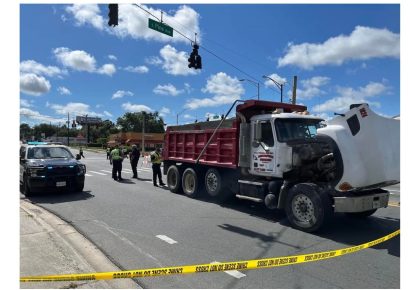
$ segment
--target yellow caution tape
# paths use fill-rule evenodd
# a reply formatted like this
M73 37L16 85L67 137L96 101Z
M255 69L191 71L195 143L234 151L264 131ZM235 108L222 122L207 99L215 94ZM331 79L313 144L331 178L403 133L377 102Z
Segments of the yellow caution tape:
M366 243L360 245L342 249L294 256L290 256L233 262L224 262L208 264L169 267L145 269L140 269L124 271L108 272L81 274L73 274L25 277L20 278L20 282L41 282L64 281L104 280L124 278L133 278L172 275L179 274L190 274L197 273L216 272L234 270L247 270L287 266L295 264L307 263L322 260L333 258L356 252L376 245L384 242L400 234L400 229L388 235L370 242Z

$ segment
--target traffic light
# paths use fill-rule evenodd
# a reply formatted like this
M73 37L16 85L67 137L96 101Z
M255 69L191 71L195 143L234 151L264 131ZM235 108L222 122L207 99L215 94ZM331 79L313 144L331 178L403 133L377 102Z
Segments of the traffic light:
M118 4L109 4L109 12L108 17L109 15L109 20L108 25L111 26L117 26L118 24Z
M198 53L199 46L195 43L193 46L193 50L191 53L189 58L188 59L189 64L188 65L189 68L202 69L202 64L201 57Z

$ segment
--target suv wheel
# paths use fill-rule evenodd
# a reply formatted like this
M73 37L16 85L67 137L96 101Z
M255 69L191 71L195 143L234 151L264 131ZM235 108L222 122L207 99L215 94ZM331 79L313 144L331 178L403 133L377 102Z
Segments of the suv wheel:
M23 178L23 192L26 197L32 196L32 192L29 187L27 180L27 178L25 175Z

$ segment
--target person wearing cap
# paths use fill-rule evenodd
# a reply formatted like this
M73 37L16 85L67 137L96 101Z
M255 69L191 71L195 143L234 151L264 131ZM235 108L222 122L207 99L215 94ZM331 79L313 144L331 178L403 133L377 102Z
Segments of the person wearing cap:
M137 166L140 156L140 152L135 144L133 144L132 147L132 149L130 153L130 160L131 166L133 173L133 177L131 178L138 178Z
M157 188L157 177L158 175L159 183L162 187L163 186L165 185L162 180L161 168L162 158L160 150L160 148L156 148L156 150L151 153L151 158L153 173L153 183Z

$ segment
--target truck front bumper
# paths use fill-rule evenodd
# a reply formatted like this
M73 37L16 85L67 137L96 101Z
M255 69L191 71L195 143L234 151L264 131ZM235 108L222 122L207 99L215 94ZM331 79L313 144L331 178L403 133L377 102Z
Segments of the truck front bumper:
M360 196L352 196L334 197L334 212L362 212L380 208L387 207L389 199L389 192L384 192L382 193L377 193Z

